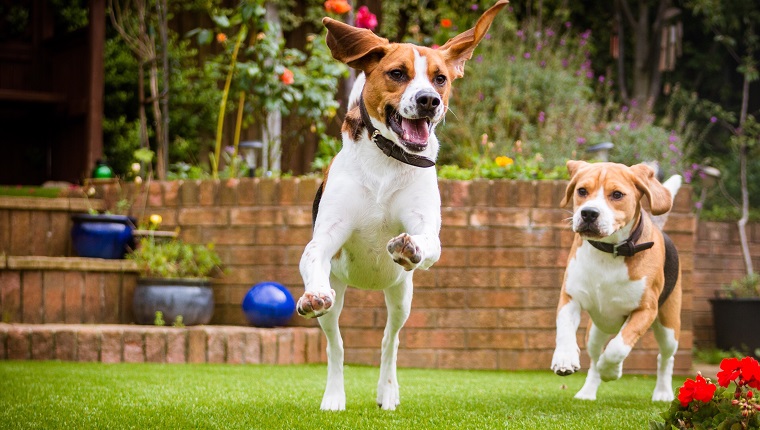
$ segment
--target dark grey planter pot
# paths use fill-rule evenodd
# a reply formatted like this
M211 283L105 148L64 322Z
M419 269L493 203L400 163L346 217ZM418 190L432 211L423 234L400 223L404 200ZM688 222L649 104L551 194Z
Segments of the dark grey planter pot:
M715 332L716 346L721 349L726 350L734 349L750 355L759 356L755 352L760 346L760 308L760 298L714 298L710 300L712 308Z
M182 315L184 325L191 325L208 324L212 317L214 309L213 292L210 281L203 279L174 279L152 278L139 278L133 295L133 311L135 320L138 324L153 325L155 321L156 311L161 311L165 322L169 327L175 321L177 316Z

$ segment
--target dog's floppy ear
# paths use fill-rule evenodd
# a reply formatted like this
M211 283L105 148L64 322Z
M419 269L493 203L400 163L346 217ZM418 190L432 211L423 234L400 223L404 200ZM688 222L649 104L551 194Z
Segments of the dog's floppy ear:
M576 173L583 167L590 164L584 161L568 160L566 164L568 171L570 175L571 179L567 186L565 191L565 195L560 204L560 207L564 207L571 202L574 194L575 188L577 182L577 178Z
M461 78L464 74L464 68L465 62L471 58L475 49L486 34L492 22L499 11L509 3L508 0L499 0L496 4L484 12L474 27L456 36L449 40L440 48L449 66L454 74L454 78Z
M647 196L650 204L650 210L653 215L660 215L669 211L672 206L672 197L670 191L666 188L656 179L654 170L649 166L645 164L638 164L630 167L634 174L634 180L638 190Z
M326 41L333 57L351 67L368 73L385 54L385 48L390 42L386 39L378 36L368 29L357 28L325 16L322 22L328 30Z

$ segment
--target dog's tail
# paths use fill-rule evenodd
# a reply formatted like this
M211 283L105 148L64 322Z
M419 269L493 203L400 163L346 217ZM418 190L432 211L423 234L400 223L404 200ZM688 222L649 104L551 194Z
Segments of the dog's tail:
M359 101L361 97L362 91L366 81L365 74L362 72L357 75L349 96L347 110L347 112L358 106Z
M671 204L674 200L682 184L682 177L679 175L674 175L661 184L670 192L671 196ZM653 223L659 228L662 229L667 221L670 211L666 213L661 215L656 216L652 216Z

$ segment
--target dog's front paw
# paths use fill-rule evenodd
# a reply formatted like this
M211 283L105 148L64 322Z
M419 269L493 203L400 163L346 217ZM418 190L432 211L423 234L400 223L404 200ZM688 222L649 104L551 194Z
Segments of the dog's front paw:
M573 351L563 350L557 348L554 353L552 361L551 368L558 376L566 376L572 374L580 369L580 355L578 350Z
M386 383L378 385L377 401L378 407L384 410L395 410L400 403L399 387L398 383L389 379Z
M610 360L603 353L597 363L597 369L599 373L601 379L606 382L616 380L622 376L623 362Z
M415 269L419 264L422 258L421 251L419 247L414 242L411 236L407 233L403 233L388 242L387 249L394 261L408 271Z
M334 290L329 290L325 292L305 292L299 299L297 305L297 313L305 318L313 318L322 316L332 308L336 294Z

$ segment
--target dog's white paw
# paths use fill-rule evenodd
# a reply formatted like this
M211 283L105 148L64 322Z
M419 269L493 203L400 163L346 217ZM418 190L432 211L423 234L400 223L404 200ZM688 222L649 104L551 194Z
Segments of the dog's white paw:
M322 316L332 308L336 294L334 290L328 290L324 292L305 292L299 299L297 305L297 310L298 314L306 318L313 318Z
M419 264L422 258L421 251L419 247L414 242L411 236L407 233L403 233L398 236L390 240L387 245L387 249L394 261L408 271L415 269Z
M652 401L670 402L674 400L674 394L673 390L661 389L658 386L654 391L652 397Z
M400 403L399 387L397 383L393 383L389 381L388 383L379 385L378 388L377 402L378 406L384 410L394 410Z
M570 351L557 348L554 353L552 361L551 368L557 375L564 376L572 374L580 369L580 355L578 351Z
M589 390L584 387L579 391L575 394L574 398L577 399L582 400L595 401L596 399L596 390Z
M615 380L619 379L622 375L623 363L622 361L614 361L607 359L606 355L602 354L597 363L597 369L599 373L601 379L606 382Z
M342 411L346 409L346 403L345 392L325 392L322 401L321 406L321 410L330 411Z

